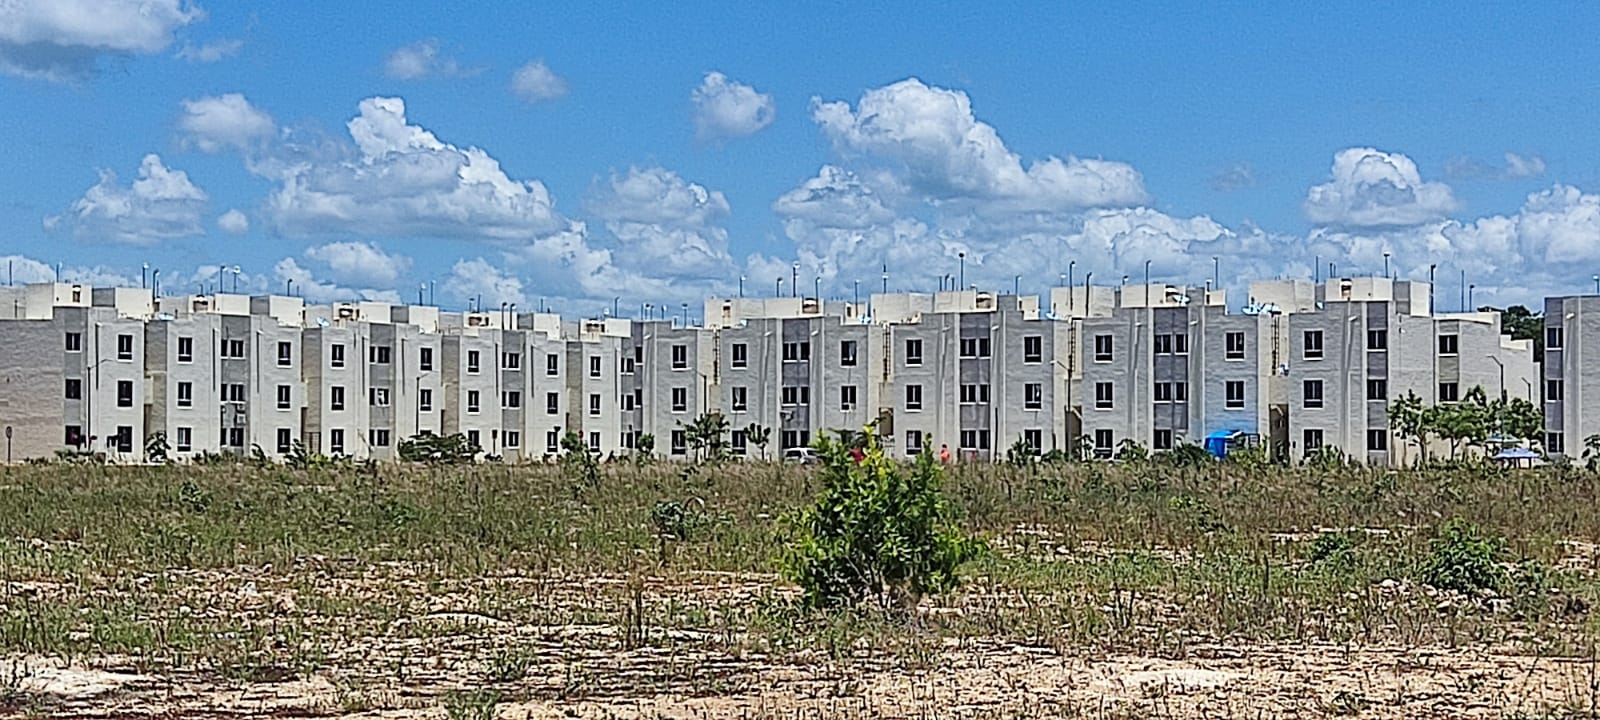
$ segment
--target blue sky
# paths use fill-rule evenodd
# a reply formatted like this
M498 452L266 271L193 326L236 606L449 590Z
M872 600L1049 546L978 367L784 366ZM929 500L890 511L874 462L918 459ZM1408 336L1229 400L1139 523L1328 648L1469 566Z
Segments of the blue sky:
M1419 276L1439 264L1441 297L1451 297L1464 269L1483 303L1535 302L1542 294L1589 290L1600 267L1600 146L1586 140L1600 100L1593 74L1600 7L1578 4L1499 9L1423 3L1266 9L1244 4L1097 6L1072 4L880 5L817 3L778 10L751 3L580 7L511 3L463 11L422 4L25 1L0 7L0 130L13 139L0 169L0 252L19 281L64 277L137 284L144 262L161 269L166 291L192 291L217 281L217 265L241 266L243 285L260 292L293 282L310 300L415 297L419 283L436 283L441 304L545 301L573 314L723 293L769 291L797 260L804 287L848 297L856 281L873 288L887 263L893 288L931 290L965 251L969 284L1039 290L1068 270L1113 283L1151 263L1156 280L1202 283L1218 256L1231 289L1244 277L1309 276L1314 257L1346 274L1380 272L1387 251L1397 272Z

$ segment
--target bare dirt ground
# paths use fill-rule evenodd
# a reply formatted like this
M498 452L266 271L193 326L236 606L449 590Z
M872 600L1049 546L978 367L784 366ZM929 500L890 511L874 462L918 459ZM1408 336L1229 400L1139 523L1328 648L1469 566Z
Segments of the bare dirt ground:
M210 632L260 633L268 650L230 657L18 656L0 659L0 709L21 716L84 718L293 717L402 718L1146 718L1453 718L1594 717L1600 678L1594 661L1541 658L1517 648L1467 644L1453 648L1376 645L1195 643L1182 660L1003 642L982 637L936 638L888 649L857 637L846 651L799 647L774 652L720 623L715 614L755 603L774 579L704 573L654 580L637 597L656 623L640 642L625 642L626 624L610 613L627 609L625 579L572 577L560 582L508 576L454 586L408 573L400 566L357 573L318 572L283 575L264 569L166 575L167 598L152 613L211 619ZM25 592L46 597L66 590L37 583ZM665 622L674 616L698 618L695 622ZM504 599L485 607L485 593Z

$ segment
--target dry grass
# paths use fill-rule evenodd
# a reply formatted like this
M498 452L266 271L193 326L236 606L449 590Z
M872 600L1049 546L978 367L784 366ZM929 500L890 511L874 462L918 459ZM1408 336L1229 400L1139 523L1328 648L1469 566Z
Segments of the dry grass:
M928 599L910 617L805 612L775 571L783 513L803 503L812 490L806 471L775 465L612 467L594 487L566 478L555 466L300 472L277 468L11 468L0 482L0 710L47 716L205 716L217 711L268 716L659 717L1595 717L1600 633L1600 477L1569 470L1296 471L1218 466L1202 472L1153 467L957 468L945 485L968 528L989 536L994 552L969 568L969 585L954 596ZM1458 516L1505 540L1509 582L1497 592L1441 593L1418 582L1435 527ZM688 510L688 540L662 540L651 510L664 501Z

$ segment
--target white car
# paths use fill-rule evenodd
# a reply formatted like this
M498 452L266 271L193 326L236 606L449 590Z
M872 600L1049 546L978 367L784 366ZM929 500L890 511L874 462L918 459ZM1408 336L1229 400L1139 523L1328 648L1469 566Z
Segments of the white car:
M820 459L816 450L810 447L797 447L786 449L783 454L783 462L807 465L816 464Z

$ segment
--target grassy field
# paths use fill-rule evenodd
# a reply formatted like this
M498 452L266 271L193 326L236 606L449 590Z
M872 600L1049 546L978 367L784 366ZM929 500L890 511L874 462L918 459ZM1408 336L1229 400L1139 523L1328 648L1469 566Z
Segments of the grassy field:
M991 552L968 566L962 591L924 600L910 615L806 610L777 572L785 516L817 489L808 470L765 463L697 467L604 465L597 485L570 479L557 466L317 471L239 467L8 467L0 476L0 714L89 717L248 715L270 717L1176 717L1594 717L1600 694L1600 476L1574 469L1309 470L1217 466L1197 471L1158 466L954 467L944 483L966 529L987 538ZM662 517L688 539L665 539Z

